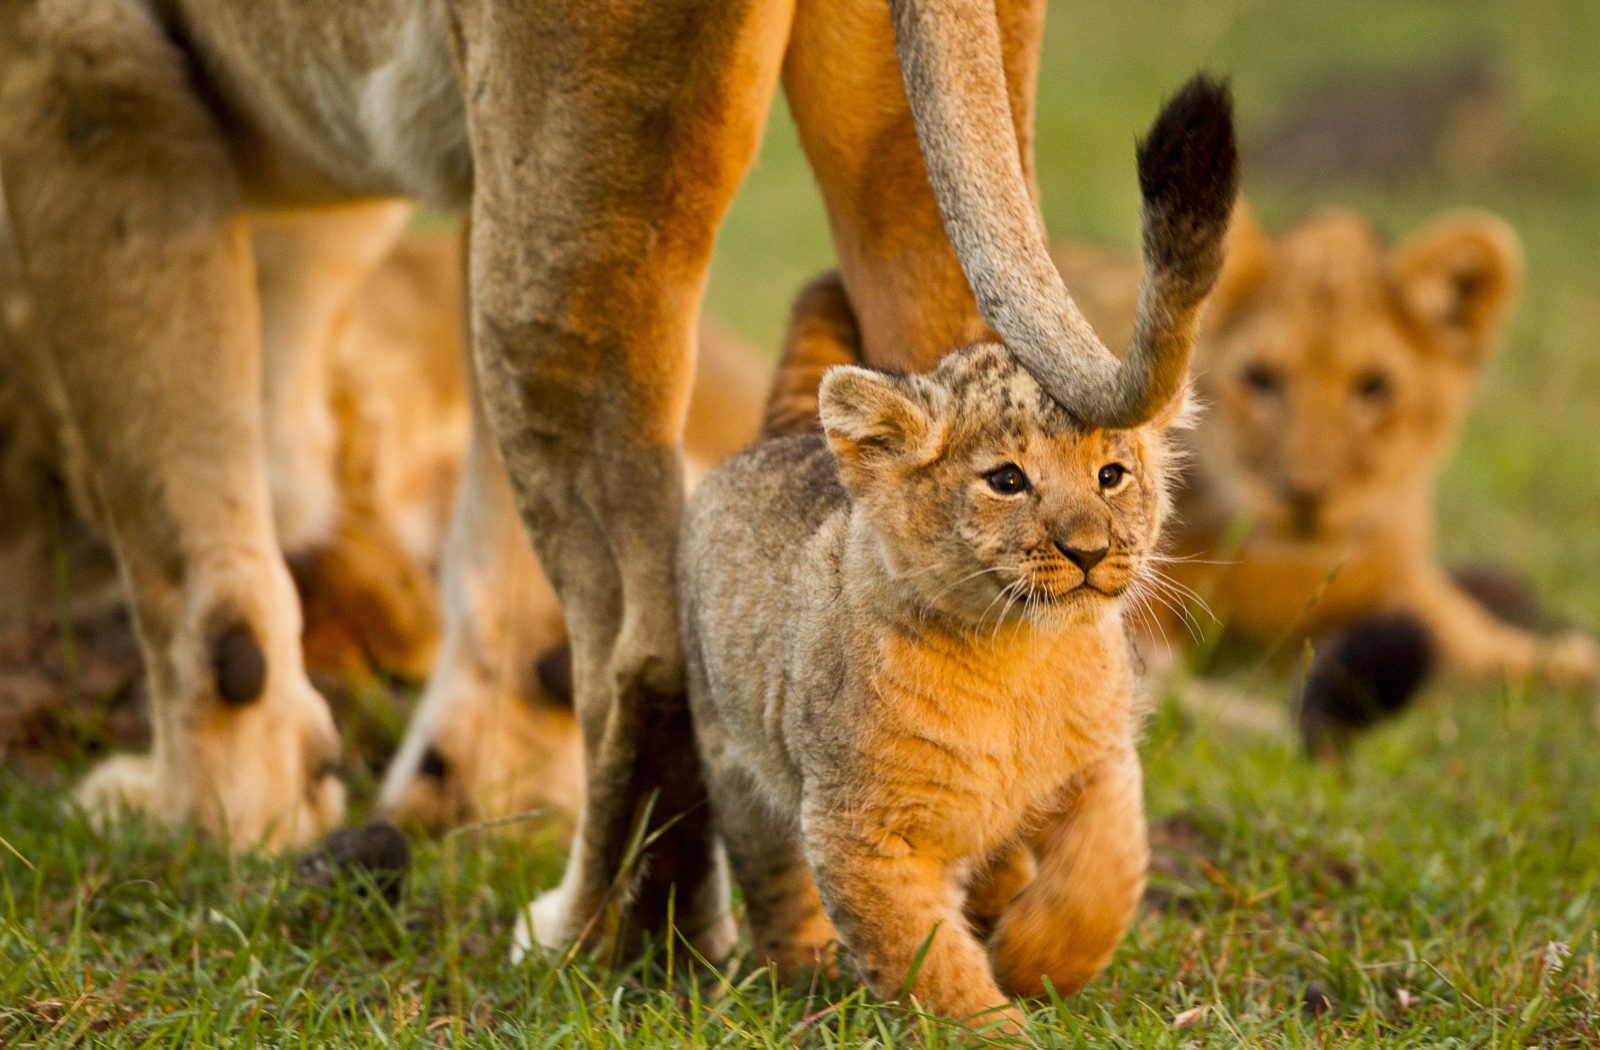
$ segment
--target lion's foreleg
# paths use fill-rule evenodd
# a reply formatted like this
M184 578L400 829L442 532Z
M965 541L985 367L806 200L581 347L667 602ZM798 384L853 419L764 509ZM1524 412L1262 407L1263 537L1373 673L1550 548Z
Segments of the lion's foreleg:
M258 316L247 230L238 216L234 173L220 130L191 90L183 59L141 7L114 4L43 7L10 4L0 8L0 163L25 267L73 419L85 445L98 507L112 537L143 645L153 709L154 753L148 761L123 759L104 768L83 789L93 804L123 798L169 821L192 817L239 843L305 841L339 817L343 794L327 768L336 756L337 738L326 706L305 680L299 649L299 612L289 576L275 545L263 467Z
M597 920L608 903L629 903L642 925L660 927L670 906L687 932L719 906L709 827L684 698L672 564L682 500L681 438L691 370L694 330L715 228L755 148L771 98L789 15L783 4L698 4L667 1L627 10L556 5L457 4L475 175L469 269L473 300L472 329L483 392L526 526L564 609L572 640L576 708L585 744L585 800L562 889L533 910L539 941L561 942L603 931ZM657 837L634 835L647 803Z

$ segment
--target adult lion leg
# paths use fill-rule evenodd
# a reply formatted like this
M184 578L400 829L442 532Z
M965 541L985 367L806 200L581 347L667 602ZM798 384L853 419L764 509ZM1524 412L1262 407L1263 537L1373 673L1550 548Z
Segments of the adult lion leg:
M335 359L359 293L393 248L412 207L400 200L378 200L328 207L253 213L251 228L261 306L267 476L277 537L300 591L303 621L302 652L312 671L339 679L368 677L372 667L420 678L430 669L438 635L430 585L370 499L375 464L352 451L368 447L356 393L338 386Z
M191 819L241 845L258 841L278 846L308 840L339 819L343 790L328 772L338 741L325 704L305 680L299 650L299 616L292 585L276 546L262 461L258 318L247 230L238 216L234 174L220 133L191 90L181 57L144 10L128 3L0 4L0 166L26 272L72 415L87 452L101 518L109 528L140 636L152 697L153 753L146 759L117 758L90 776L79 796L99 807L121 798L165 821Z
M571 655L558 602L525 537L506 473L475 393L473 441L444 556L442 591L446 626L440 657L400 751L386 777L379 805L403 821L439 831L460 821L491 819L553 807L568 818L576 812L581 788L581 754L572 707ZM769 367L734 335L703 322L684 444L690 485L719 460L748 443L756 432Z
M251 227L262 321L263 386L268 480L279 543L287 553L298 554L331 539L339 504L334 459L338 435L330 401L337 327L364 282L394 245L412 208L406 201L382 200L344 206L302 210L278 210L252 215Z
M821 186L838 254L840 273L858 322L864 360L876 366L915 371L929 369L945 351L985 334L986 329L946 235L925 170L898 63L888 5L870 0L798 0L784 68L785 89L805 148ZM997 5L1012 109L1025 175L1032 181L1033 110L1044 0L999 0Z
M1044 977L1063 995L1077 991L1104 967L1133 920L1144 890L1149 857L1143 803L1142 776L1136 753L1130 748L1101 762L1087 773L1081 789L1070 794L1061 812L1049 817L1031 839L1038 862L1037 874L1005 908L991 944L991 958L999 985L1014 996L1044 995Z
M710 827L686 709L672 566L682 500L681 434L688 391L695 320L715 228L752 154L771 99L790 14L782 2L706 4L667 1L629 8L460 2L454 6L475 170L470 253L473 334L484 396L527 528L562 606L572 639L576 708L585 746L585 794L571 857L561 887L531 909L535 938L549 945L600 933L604 908L625 893L641 925L660 927L670 908L690 935L703 934L708 952L727 930L695 930L700 922L723 922ZM641 845L649 861L623 871Z

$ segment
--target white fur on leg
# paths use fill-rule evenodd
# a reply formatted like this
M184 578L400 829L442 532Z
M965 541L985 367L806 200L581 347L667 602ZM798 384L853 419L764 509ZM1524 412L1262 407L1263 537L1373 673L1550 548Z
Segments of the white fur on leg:
M526 907L519 916L513 933L512 964L519 964L536 951L553 952L565 946L570 895L570 888L565 881L561 885L541 895Z

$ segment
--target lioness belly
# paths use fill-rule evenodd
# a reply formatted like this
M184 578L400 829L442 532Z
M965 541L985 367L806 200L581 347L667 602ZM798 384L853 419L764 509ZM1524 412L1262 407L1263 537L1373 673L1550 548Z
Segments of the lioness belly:
M462 203L469 191L471 171L463 103L450 51L448 27L442 0L286 0L269 5L249 0L174 0L168 22L177 41L190 50L197 74L237 132L233 137L246 190L265 203L403 194L445 207Z

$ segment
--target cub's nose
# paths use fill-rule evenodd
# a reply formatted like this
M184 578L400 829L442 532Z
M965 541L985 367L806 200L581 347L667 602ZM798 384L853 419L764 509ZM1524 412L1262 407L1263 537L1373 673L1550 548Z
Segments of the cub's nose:
M1077 546L1058 540L1054 544L1060 552L1086 575L1105 558L1109 550L1109 545L1090 548Z

